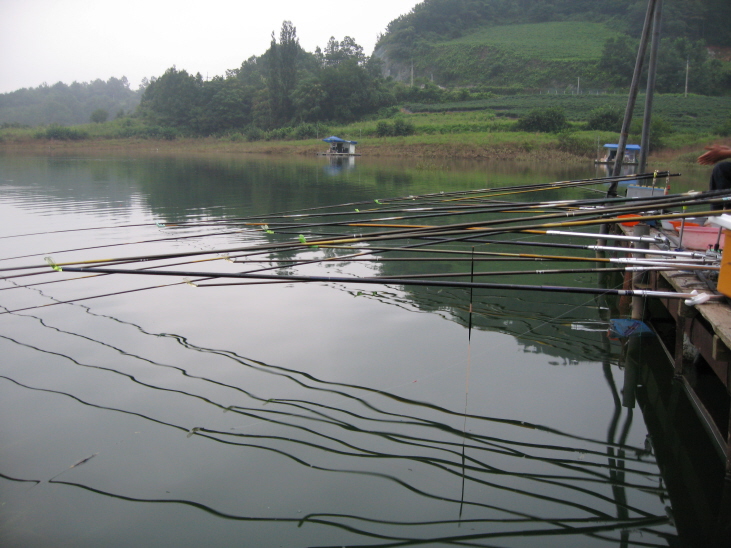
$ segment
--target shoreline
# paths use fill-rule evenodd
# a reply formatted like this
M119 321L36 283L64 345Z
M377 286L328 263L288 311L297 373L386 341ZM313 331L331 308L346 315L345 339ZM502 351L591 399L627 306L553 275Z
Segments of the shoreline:
M77 141L47 140L28 140L0 141L0 153L23 154L56 154L75 153L98 154L133 154L176 155L180 154L199 155L215 154L260 155L278 155L290 157L314 157L325 152L326 146L318 140L296 141L229 141L211 137L170 140L135 139L88 139ZM358 146L358 153L364 157L401 159L410 158L421 160L439 159L537 161L571 163L584 163L592 158L586 155L573 154L559 150L555 142L547 141L545 135L535 135L533 139L527 139L523 136L514 142L484 143L467 142L463 139L435 142L427 136L415 136L407 138L392 138L373 140L378 142L363 143ZM663 149L650 155L648 160L654 162L679 163L693 163L700 147L689 146L678 149Z

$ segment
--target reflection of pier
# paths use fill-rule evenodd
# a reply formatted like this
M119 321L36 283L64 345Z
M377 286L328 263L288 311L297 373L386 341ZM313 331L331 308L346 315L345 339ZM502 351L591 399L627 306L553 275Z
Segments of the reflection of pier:
M332 175L337 175L345 171L353 170L355 167L355 157L351 155L328 155L329 162L324 169L327 174Z

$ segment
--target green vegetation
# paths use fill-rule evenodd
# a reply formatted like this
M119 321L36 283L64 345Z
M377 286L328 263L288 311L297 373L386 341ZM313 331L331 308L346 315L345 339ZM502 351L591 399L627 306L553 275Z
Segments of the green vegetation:
M555 133L568 129L568 123L563 109L555 108L538 109L534 109L518 120L516 127L517 131Z
M550 61L596 61L601 57L604 43L609 39L617 37L618 32L603 24L572 21L562 22L534 23L493 27L486 27L460 38L438 44L438 47L478 46L506 51L523 58Z
M592 110L589 115L587 122L587 129L592 130L620 132L623 123L624 113L618 108L603 106Z
M0 95L0 141L6 143L41 140L62 142L109 139L173 141L199 137L222 146L241 143L257 149L276 141L299 141L294 147L321 146L317 140L332 133L352 140L368 139L387 147L394 143L428 147L428 154L501 155L507 150L539 151L549 150L577 156L594 155L597 139L615 141L622 120L637 49L636 35L643 19L647 0L427 0L390 24L373 57L367 57L352 37L330 38L326 46L309 53L300 46L295 27L286 20L264 54L247 59L240 66L210 80L173 67L132 92L125 78L87 84L57 84ZM666 36L661 44L651 148L682 148L731 134L731 63L709 56L706 40L711 35L715 45L731 45L731 31L716 19L731 20L731 7L726 0L665 0L663 29ZM644 98L639 97L631 138L637 143ZM414 86L405 83L403 67L415 70ZM689 76L691 95L683 97L687 62L691 66ZM383 76L396 70L396 78Z
M463 106L472 110L488 110L501 117L516 118L526 115L530 110L536 109L559 108L563 109L568 120L574 122L587 122L595 109L608 108L620 111L623 115L627 101L627 96L623 94L574 95L568 94L545 94L538 94L495 97L478 101L470 101L468 106L457 103L448 103L439 105L409 104L404 105L412 112L444 112L457 111ZM653 113L663 118L678 132L695 132L704 133L713 132L718 126L719 117L727 116L731 111L731 97L711 97L691 94L687 97L675 94L657 94L654 101ZM634 116L640 117L644 109L644 95L639 96Z
M582 0L425 0L409 13L393 21L379 42L375 53L384 63L388 72L404 82L411 78L411 66L416 80L429 80L441 85L470 85L517 86L525 91L533 89L577 89L610 90L627 87L631 79L637 48L637 37L643 25L647 0L588 1ZM709 57L707 45L731 47L731 32L727 23L731 18L731 4L722 0L665 0L663 11L663 41L660 49L657 88L662 93L683 91L686 61L690 60L693 91L709 95L728 94L731 89L731 64Z

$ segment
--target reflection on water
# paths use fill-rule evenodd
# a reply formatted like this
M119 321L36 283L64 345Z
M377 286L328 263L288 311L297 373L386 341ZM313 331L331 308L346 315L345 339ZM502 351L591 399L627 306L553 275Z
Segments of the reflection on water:
M1 539L3 546L127 546L156 539L175 545L264 546L591 546L668 545L678 539L668 491L642 418L622 405L623 347L605 337L613 303L585 296L514 294L396 286L344 287L337 284L265 284L196 288L173 278L162 283L108 276L77 276L65 281L46 275L0 279L0 433ZM214 221L342 203L372 203L377 198L592 176L590 165L583 173L452 165L439 170L378 163L359 158L357 167L325 175L323 159L290 161L229 158L0 158L0 213L3 219L0 268L38 263L48 254L58 261L221 248L271 237L260 229L221 225ZM345 274L389 274L395 263L351 261L337 266ZM261 267L287 271L285 259L305 259L307 255L284 252L260 258ZM415 272L460 270L454 262L408 265ZM573 284L596 284L595 277L575 274ZM168 225L195 220L195 226L174 229ZM644 414L647 397L641 388L637 395ZM567 197L554 190L539 199Z

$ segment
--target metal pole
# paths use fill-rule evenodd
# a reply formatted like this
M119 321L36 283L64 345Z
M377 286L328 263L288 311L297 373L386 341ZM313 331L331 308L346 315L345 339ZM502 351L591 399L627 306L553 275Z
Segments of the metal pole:
M638 93L640 77L641 77L650 29L655 7L657 0L649 0L648 7L645 20L629 95L617 150L613 172L613 176L617 176L621 171L623 157L625 153L629 130ZM607 197L616 196L617 182L611 184L607 192Z
M656 0L653 22L653 31L651 49L648 70L648 77L646 93L645 109L644 113L639 164L638 169L639 173L644 173L646 170L647 157L649 152L651 127L652 114L657 67L657 61L660 38L662 8L663 0Z

